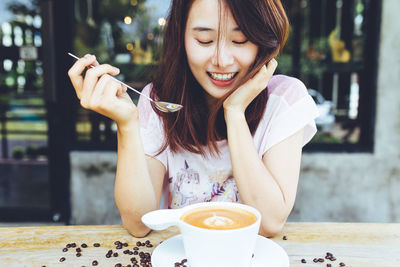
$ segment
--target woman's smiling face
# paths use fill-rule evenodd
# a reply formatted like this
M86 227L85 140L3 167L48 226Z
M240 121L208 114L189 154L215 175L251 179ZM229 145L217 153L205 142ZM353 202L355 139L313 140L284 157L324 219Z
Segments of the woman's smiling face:
M195 78L205 91L207 96L207 100L210 105L237 86L240 81L247 73L249 68L255 60L258 51L258 47L247 39L241 31L233 18L231 12L225 2L221 0L221 5L219 8L219 0L195 0L190 8L185 31L185 47L189 66Z

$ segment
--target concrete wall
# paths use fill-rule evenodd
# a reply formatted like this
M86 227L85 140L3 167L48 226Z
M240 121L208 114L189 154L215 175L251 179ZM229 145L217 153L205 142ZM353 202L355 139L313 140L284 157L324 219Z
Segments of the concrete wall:
M119 213L116 207L113 195L116 165L116 152L85 152L75 151L70 153L71 165L71 224L121 224Z
M400 222L400 49L400 24L396 23L400 6L400 0L384 0L383 6L379 63L375 136L375 144L374 153L353 154L307 153L303 157L297 200L289 221L329 221L362 222ZM115 174L116 152L71 152L71 165L72 173L71 177L72 217L71 222L77 224L89 224L120 223L119 215L114 203L113 194L113 187Z

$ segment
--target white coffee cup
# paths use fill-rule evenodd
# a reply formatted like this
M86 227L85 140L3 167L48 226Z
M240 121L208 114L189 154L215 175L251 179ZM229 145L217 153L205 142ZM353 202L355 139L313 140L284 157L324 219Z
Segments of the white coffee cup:
M183 243L186 256L188 260L188 266L193 267L248 267L250 266L255 247L261 220L261 215L259 211L250 206L242 204L229 202L207 202L190 205L179 209L166 209L153 211L146 214L141 218L145 225L154 230L162 230L174 225L178 227L182 235ZM187 214L203 208L218 208L249 212L256 217L255 221L250 225L238 228L225 230L208 229L192 225L182 220Z

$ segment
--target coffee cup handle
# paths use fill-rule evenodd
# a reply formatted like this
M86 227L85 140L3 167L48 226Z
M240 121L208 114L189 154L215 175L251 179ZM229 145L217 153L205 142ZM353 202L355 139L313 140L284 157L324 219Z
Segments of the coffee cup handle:
M177 225L179 220L182 213L181 209L162 209L158 210L152 211L143 215L141 219L144 224L151 229L156 230L163 230L171 226L176 225Z

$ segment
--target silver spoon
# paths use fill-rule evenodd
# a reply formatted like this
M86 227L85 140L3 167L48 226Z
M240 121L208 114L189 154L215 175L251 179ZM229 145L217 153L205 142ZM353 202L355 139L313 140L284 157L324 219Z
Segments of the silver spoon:
M158 110L162 111L163 112L175 112L181 109L183 106L179 104L177 104L161 101L157 101L152 99L146 95L145 95L139 91L128 85L120 81L112 76L110 76L111 78L127 87L128 88L141 95L148 99L150 101L154 103ZM71 53L70 53L67 54L78 60L81 59ZM91 65L88 67L92 68L95 66Z

